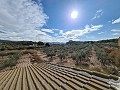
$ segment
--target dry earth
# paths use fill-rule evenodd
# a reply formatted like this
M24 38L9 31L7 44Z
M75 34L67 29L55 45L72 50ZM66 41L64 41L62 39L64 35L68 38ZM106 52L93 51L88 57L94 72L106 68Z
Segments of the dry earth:
M31 61L31 55L30 54L26 54L22 56L18 61L16 65L16 67L22 67L31 65L30 59Z
M94 69L102 69L102 65L100 61L98 59L94 48L92 46L92 51L91 49L89 60L90 60L89 69L93 70Z

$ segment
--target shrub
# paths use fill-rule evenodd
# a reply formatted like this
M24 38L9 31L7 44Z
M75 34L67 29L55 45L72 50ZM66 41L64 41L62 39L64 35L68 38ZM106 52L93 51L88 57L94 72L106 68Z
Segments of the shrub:
M61 62L64 58L65 60L65 54L63 53L59 54L58 56L61 60Z
M3 53L5 52L1 53L0 52L0 56L3 58L5 56L7 56L7 53Z
M48 43L45 44L46 47L50 47L50 44Z
M1 67L3 68L11 66L9 67L11 67L16 65L17 61L20 57L22 54L21 52L16 52L15 54L11 55L9 55L9 59L8 60L4 60L2 63Z

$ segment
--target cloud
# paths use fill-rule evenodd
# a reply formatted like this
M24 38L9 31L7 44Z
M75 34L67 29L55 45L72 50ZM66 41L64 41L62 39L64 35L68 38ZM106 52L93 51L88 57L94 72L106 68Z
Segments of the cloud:
M111 31L114 33L111 35L116 36L120 36L120 30L118 29L112 29Z
M56 42L60 41L61 42L65 42L71 39L74 40L79 40L78 37L84 35L84 34L92 32L100 29L104 25L86 25L84 29L80 30L72 30L65 32L62 30L59 31L59 29L44 29L43 27L46 23L49 18L45 13L44 13L42 4L40 3L38 4L32 0L1 0L0 5L0 39L9 40L21 41L22 40L35 41L52 42ZM54 36L51 36L46 33L54 33ZM102 11L97 11L97 13L100 13ZM55 33L56 32L58 33Z
M115 20L112 20L112 24L115 24L120 23L120 18L119 18Z
M102 34L106 33L106 31L104 32L100 32L97 34Z
M17 40L35 40L37 39L36 36L39 36L39 39L44 36L47 36L47 34L39 30L39 28L43 28L41 27L46 24L47 20L49 17L43 12L43 8L41 2L39 5L33 1L31 0L2 0L0 3L0 32L4 32L2 33L0 33L0 39Z
M110 31L115 32L120 32L120 29L113 29Z
M120 33L114 33L111 35L118 36L120 35Z
M44 31L42 34L42 36L41 34L39 38L39 35L36 37L37 39L45 42L66 42L70 40L72 40L79 41L78 37L83 36L88 33L99 30L99 29L103 27L103 25L86 25L84 29L78 30L70 30L66 32L65 32L62 30L56 29L59 30L59 33L54 33L54 35L52 36L47 35ZM47 30L49 31L48 28ZM54 29L49 29L52 30Z
M93 36L89 36L85 35L85 37L87 40L88 41L97 41L98 39L98 38L92 35Z
M51 33L54 33L52 29L40 29L44 32Z
M93 18L91 19L93 20L99 18L103 15L103 10L98 10L95 14Z
M51 29L54 31L59 31L59 29Z
M91 25L86 25L84 29L80 30L74 30L68 31L64 33L63 31L60 31L60 35L61 33L65 38L72 39L77 39L78 37L91 32L96 31L103 27L103 25L95 25L97 26Z
M59 34L63 34L63 30L61 30L60 29Z

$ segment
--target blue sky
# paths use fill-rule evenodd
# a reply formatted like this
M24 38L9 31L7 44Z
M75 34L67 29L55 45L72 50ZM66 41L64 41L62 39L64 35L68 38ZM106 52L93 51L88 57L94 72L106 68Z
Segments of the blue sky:
M118 38L120 35L120 4L119 6L120 0L69 0L20 0L14 0L8 1L10 0L3 0L5 1L1 1L0 6L0 34L0 39L9 40L30 40L34 41L53 42L65 42L71 40L82 41L93 40L97 40L113 38ZM72 11L77 11L78 13L78 17L74 19L72 18L71 17L71 12L74 12Z

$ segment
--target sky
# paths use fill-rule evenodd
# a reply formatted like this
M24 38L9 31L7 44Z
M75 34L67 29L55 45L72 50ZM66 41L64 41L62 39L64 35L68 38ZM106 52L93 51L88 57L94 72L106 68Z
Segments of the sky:
M66 42L70 40L79 41L101 40L104 39L116 38L120 37L120 0L0 0L0 39L4 40L23 41L27 40L28 41L33 41L54 42ZM70 14L74 11L75 11L79 14L76 18L72 18Z

